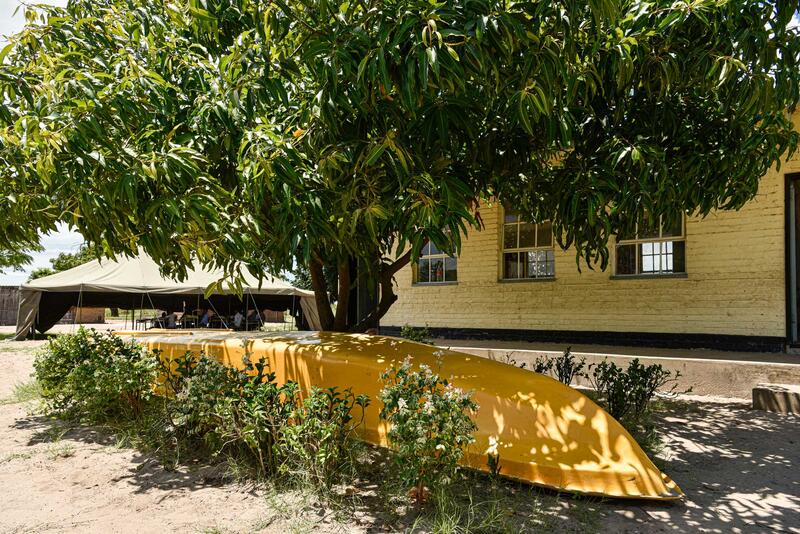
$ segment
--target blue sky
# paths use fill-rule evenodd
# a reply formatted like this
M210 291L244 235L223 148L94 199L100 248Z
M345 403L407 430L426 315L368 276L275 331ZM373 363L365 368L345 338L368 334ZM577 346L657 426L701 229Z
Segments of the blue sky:
M30 270L39 267L50 267L49 259L56 256L62 252L75 252L83 241L82 235L71 231L64 225L60 225L58 231L42 237L41 244L46 248L44 252L34 254L34 262L28 266L24 272L6 272L0 275L0 285L17 285L27 280ZM5 36L18 32L24 26L24 19L23 8L14 15L15 10L19 4L19 0L0 0L0 50L6 42ZM66 0L37 0L37 3L46 3L56 5L64 5Z

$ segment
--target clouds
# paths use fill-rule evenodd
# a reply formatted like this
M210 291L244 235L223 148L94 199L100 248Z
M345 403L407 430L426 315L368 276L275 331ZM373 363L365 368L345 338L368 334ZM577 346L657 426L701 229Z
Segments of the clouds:
M65 224L59 224L57 231L47 235L43 235L40 241L45 251L32 253L33 262L29 265L21 272L7 272L0 275L0 285L18 285L27 281L29 275L32 269L43 267L51 267L49 260L54 257L63 252L76 252L84 241L83 237L79 233L69 230Z

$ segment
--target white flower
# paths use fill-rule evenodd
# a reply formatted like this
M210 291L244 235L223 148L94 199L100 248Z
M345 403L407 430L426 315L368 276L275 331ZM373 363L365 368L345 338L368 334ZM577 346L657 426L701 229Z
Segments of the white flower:
M398 410L401 411L405 410L405 409L407 406L405 399L401 398L398 401Z
M439 450L444 451L446 448L444 444L439 444L436 446L436 450Z

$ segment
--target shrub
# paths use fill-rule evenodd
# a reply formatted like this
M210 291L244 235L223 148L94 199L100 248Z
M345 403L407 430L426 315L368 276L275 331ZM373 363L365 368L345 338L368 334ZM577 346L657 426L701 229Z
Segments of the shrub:
M363 411L370 401L366 396L354 396L349 389L342 393L333 388L326 390L312 389L307 399L302 401L298 385L292 381L278 387L275 381L275 374L268 371L262 359L251 364L249 355L245 356L243 371L234 369L202 354L195 356L188 353L164 365L164 382L174 395L171 409L175 426L188 436L201 437L214 455L223 454L246 459L263 475L285 474L294 479L300 478L316 487L327 488L347 473L352 460L353 442L356 428L363 420ZM361 406L361 416L357 422L352 413L354 406Z
M479 408L470 395L454 387L425 365L421 365L418 371L412 371L409 358L399 368L393 366L382 374L384 385L379 397L384 404L379 416L389 422L389 441L394 450L395 465L401 482L415 488L417 505L421 504L426 488L436 488L453 480L466 447L474 441L472 434L476 427L469 414Z
M607 360L593 366L590 380L607 412L631 430L636 428L647 413L652 400L658 392L668 386L665 393L674 393L677 387L677 380L681 376L679 372L673 373L659 365L642 365L638 359L633 359L626 370Z
M534 372L549 375L566 385L570 385L575 378L579 376L587 377L586 373L582 371L586 366L586 358L576 359L569 346L564 352L562 356L551 358L544 356L538 357L535 361L533 368Z
M245 355L243 371L225 365L203 354L187 353L162 365L163 379L167 393L174 396L168 406L169 414L177 433L190 438L201 438L213 455L224 453L236 456L244 456L251 461L262 475L276 474L279 463L275 451L275 445L288 422L295 402L297 386L293 381L279 387L275 382L275 375L266 371L263 359L254 364Z
M430 345L434 345L431 339L431 333L427 327L414 327L409 325L405 325L401 328L400 337L416 342Z
M550 375L552 371L554 363L552 359L546 356L539 356L535 361L533 367L533 371L540 374Z
M555 374L555 378L564 384L571 385L573 379L579 376L586 376L583 370L586 366L586 361L583 357L578 361L571 352L571 347L568 347L562 356L553 359L553 370Z
M133 341L126 341L112 334L101 333L93 329L80 328L75 334L62 335L52 339L46 347L37 354L34 364L36 378L42 388L42 395L47 410L62 415L88 419L94 423L121 417L136 418L141 416L147 401L153 396L153 385L157 374L158 360L157 355L144 349Z
M354 448L357 427L363 422L365 409L369 404L369 398L363 395L355 396L350 389L340 392L335 388L324 389L313 388L306 399L297 403L290 416L291 424L286 426L277 443L277 453L282 462L281 470L299 479L305 480L315 487L327 489L347 475L354 472L355 459ZM360 409L359 419L354 418L353 411L357 405Z

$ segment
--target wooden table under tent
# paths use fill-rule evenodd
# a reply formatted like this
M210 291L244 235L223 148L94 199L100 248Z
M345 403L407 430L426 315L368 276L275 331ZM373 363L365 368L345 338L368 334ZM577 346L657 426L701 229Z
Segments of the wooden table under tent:
M156 319L165 315L190 316L197 310L205 310L216 319L210 323L221 328L232 329L231 318L238 314L265 317L264 311L288 312L294 321L294 327L304 330L320 330L320 323L313 292L296 288L283 279L267 274L260 279L243 270L244 276L241 292L235 292L222 270L205 269L197 263L188 271L185 279L181 281L162 275L157 264L147 255L140 251L137 257L120 257L115 260L95 260L66 271L34 280L20 286L19 310L15 339L22 340L36 332L44 333L57 323L71 307L105 307L131 311L130 328L147 323L144 319L145 310ZM218 288L206 298L205 292L214 283ZM259 325L247 320L243 327L250 329Z

